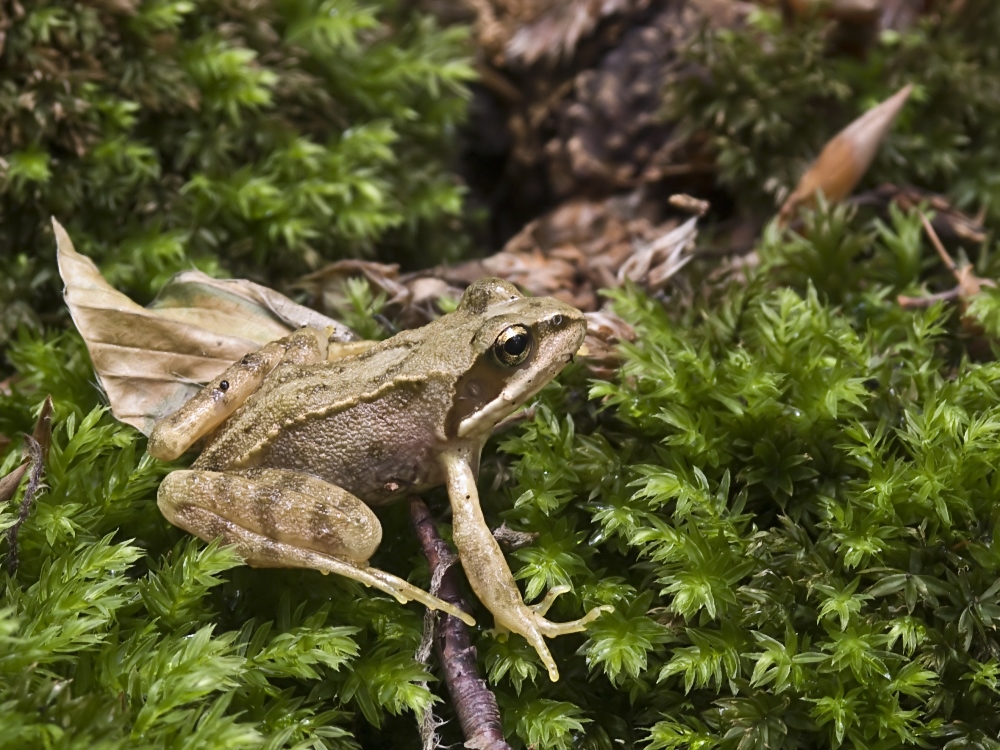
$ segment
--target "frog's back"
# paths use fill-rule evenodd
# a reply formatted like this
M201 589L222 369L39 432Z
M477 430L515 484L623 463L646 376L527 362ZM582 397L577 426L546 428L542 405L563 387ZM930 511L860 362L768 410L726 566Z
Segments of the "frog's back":
M432 371L412 372L408 364L415 346L404 337L393 344L376 347L360 355L329 363L279 366L220 430L195 464L197 468L218 471L260 467L288 469L310 474L342 487L371 504L379 504L406 490L419 491L443 481L432 454L440 437L439 411L429 405L448 399L447 384Z

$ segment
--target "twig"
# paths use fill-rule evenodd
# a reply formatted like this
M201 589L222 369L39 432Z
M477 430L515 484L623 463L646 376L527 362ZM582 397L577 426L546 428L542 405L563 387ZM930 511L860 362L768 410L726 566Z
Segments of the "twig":
M7 531L9 551L7 563L9 572L13 575L16 571L18 566L18 536L20 528L26 520L30 511L35 496L42 485L42 478L44 470L43 451L41 445L32 437L26 435L24 451L31 466L28 483L25 488L19 511L18 520Z
M12 497L25 473L30 468L29 479L22 498L17 521L7 530L8 545L9 549L7 564L12 576L16 571L18 566L18 538L19 530L26 520L31 509L35 496L42 487L42 480L51 442L53 405L52 396L48 395L41 408L32 435L25 435L25 442L22 452L22 465L9 475L0 480L0 502L5 502Z
M993 288L997 285L993 280L978 277L970 263L959 267L945 249L940 239L924 213L920 212L922 224L936 251L955 278L958 282L959 298L966 303L979 294L984 286Z
M477 671L476 653L467 626L456 618L449 615L439 615L439 626L436 630L434 642L453 704L466 740L465 747L475 750L510 750L510 746L504 741L496 698ZM441 575L439 588L436 593L441 599L465 610L470 609L461 596L456 571L447 567L454 561L454 556L437 533L430 511L419 498L410 497L411 520L435 579L443 566L447 569Z
M921 222L934 248L944 264L957 280L961 281L956 263L952 257L947 252L930 222L924 213L920 212Z
M961 295L961 287L955 287L953 289L938 293L920 297L913 297L905 295L897 295L897 303L904 309L919 309L929 307L935 303L941 301L953 301L959 299Z
M432 706L428 705L419 720L419 727L423 750L436 750L441 747L441 739L437 729L445 723L434 712ZM422 638L415 655L415 660L422 665L428 665L434 644L438 613L427 608L424 613ZM439 595L443 578L448 569L458 560L441 540L437 540L441 543L437 545L440 554L438 564L433 570L429 590L434 597ZM428 688L425 681L421 686Z

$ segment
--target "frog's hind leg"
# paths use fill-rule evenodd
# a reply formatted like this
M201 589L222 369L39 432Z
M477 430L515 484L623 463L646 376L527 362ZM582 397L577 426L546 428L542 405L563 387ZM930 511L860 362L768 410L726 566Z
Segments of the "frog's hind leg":
M413 598L431 609L443 610L473 626L476 622L466 613L402 579L366 564L381 542L381 525L371 509L351 493L314 477L296 472L274 469L256 469L238 472L176 471L167 476L159 488L158 505L170 522L206 540L219 537L236 547L239 555L252 567L303 567L341 575L382 590L403 603Z

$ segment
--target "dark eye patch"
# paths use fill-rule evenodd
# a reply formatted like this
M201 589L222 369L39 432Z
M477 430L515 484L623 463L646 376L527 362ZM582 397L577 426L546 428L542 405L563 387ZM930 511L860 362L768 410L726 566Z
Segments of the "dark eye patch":
M498 363L505 367L515 367L526 361L530 355L532 344L531 332L525 325L515 324L504 329L498 336L492 347Z

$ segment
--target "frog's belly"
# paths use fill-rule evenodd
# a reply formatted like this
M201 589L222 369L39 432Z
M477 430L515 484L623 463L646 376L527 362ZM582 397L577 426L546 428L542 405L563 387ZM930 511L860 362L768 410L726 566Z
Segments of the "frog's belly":
M369 505L381 505L414 492L420 492L443 483L445 479L435 452L436 440L430 426L408 420L409 428L382 420L374 423L367 419L347 418L341 413L328 419L321 419L288 428L268 444L257 460L257 465L299 471L315 476L349 491Z

